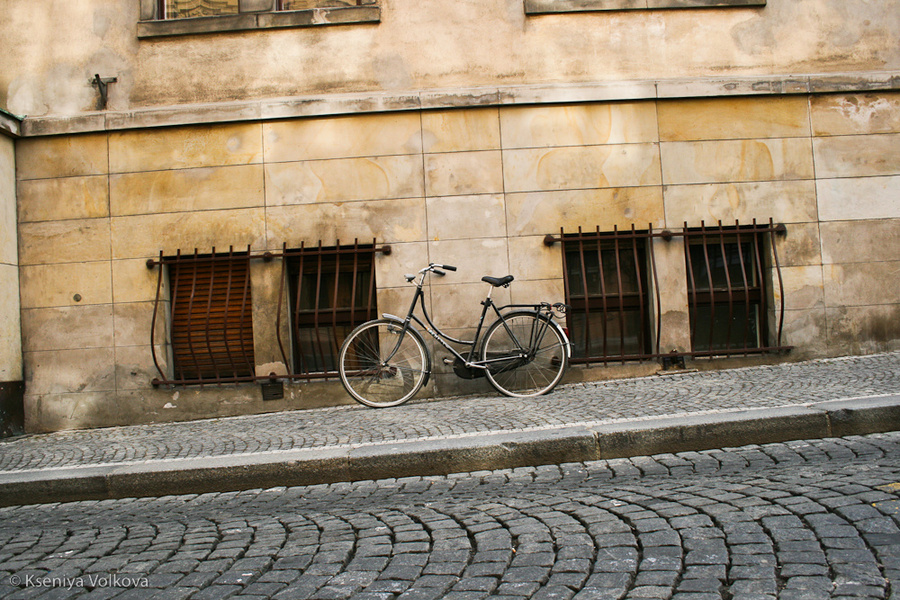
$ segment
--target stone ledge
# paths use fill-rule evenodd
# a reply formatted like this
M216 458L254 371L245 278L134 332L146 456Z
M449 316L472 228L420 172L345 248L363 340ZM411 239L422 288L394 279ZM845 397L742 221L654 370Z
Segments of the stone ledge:
M349 24L356 23L380 23L380 8L376 6L352 6L350 7L318 8L306 10L252 13L222 16L164 20L141 21L137 25L137 37L141 39L227 32Z
M671 9L706 8L737 7L761 7L766 5L766 0L525 0L525 14L532 15L579 12L638 10Z
M900 71L885 72L829 73L822 74L646 80L552 85L531 85L461 88L397 92L381 92L264 99L242 102L228 102L88 113L71 116L25 117L20 126L20 135L29 137L234 122L264 121L281 119L437 109L575 103L742 96L838 93L900 90Z

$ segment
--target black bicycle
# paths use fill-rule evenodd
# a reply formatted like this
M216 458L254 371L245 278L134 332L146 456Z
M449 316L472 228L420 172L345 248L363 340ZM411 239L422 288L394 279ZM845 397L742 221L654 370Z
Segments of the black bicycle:
M424 304L423 285L428 274L444 276L446 271L456 271L456 267L432 263L416 274L404 276L408 283L414 283L416 289L407 315L403 318L388 314L356 327L343 343L340 353L339 372L343 385L355 400L370 407L386 407L399 405L413 397L427 382L432 372L432 358L421 333L412 325L414 321L456 357L445 360L459 377L470 379L484 376L500 393L515 397L530 397L548 393L560 382L567 368L571 354L571 345L564 330L554 319L557 313L564 313L567 306L561 303L515 304L497 307L491 299L493 288L508 286L514 279L512 275L481 278L490 285L473 341L460 340L446 334L433 324ZM493 310L497 318L481 335L488 310ZM465 354L458 352L450 343L469 347ZM421 306L424 322L414 314L417 304Z

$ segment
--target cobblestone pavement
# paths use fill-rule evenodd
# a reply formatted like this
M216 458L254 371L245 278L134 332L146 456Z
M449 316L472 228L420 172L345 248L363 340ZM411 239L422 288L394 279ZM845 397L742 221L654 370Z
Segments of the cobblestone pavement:
M900 388L900 352L717 371L710 371L561 386L551 394L537 399L515 399L495 395L415 402L391 409L374 410L359 406L341 407L189 422L62 432L0 441L0 472L64 466L91 465L175 458L209 457L284 450L424 439L498 431L523 431L588 423L602 423L662 416L805 404L827 400L896 393Z
M545 599L802 600L900 597L900 432L883 434L456 475L185 496L0 508L0 598L224 599L235 598L394 600Z

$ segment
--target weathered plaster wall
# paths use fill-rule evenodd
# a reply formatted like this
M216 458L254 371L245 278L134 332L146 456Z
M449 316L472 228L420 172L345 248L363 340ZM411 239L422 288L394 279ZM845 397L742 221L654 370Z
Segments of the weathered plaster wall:
M0 133L0 341L0 382L22 381L22 361L17 234L15 158L14 140Z
M459 271L435 282L428 303L451 332L465 332L486 290L481 275L513 273L518 280L495 297L497 301L563 300L561 249L543 245L544 234L585 228L694 226L720 220L726 223L774 220L787 225L787 236L777 238L785 285L785 344L795 345L797 358L896 349L900 343L900 208L900 93L770 96L691 100L656 100L422 111L150 129L21 139L17 144L21 281L29 428L37 430L190 418L311 406L322 401L347 401L337 384L292 384L284 401L262 403L258 386L154 391L150 335L157 271L147 269L146 259L181 251L250 247L255 252L312 243L377 239L394 247L392 255L376 257L379 311L404 312L411 292L401 277L431 261L457 264ZM683 252L675 240L658 253L664 302L663 348L687 349L687 302ZM271 264L253 262L255 319L274 319ZM253 322L260 375L279 368L272 324ZM449 374L440 360L431 393L446 394L477 389Z
M122 110L144 107L351 92L468 88L489 85L520 85L722 76L883 71L900 70L900 5L897 0L770 0L765 7L679 10L647 10L526 16L522 0L381 0L381 23L200 35L137 40L140 0L84 0L74 3L55 3L52 11L38 1L22 0L6 4L0 27L5 59L0 79L0 104L15 113L29 115L71 115L95 109L99 92L89 83L94 74L119 78L110 88L109 109Z

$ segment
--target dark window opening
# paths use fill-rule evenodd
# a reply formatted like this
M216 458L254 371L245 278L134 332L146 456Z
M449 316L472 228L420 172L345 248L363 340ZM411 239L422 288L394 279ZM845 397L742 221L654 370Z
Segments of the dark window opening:
M335 246L286 251L291 313L294 373L305 375L333 375L337 372L339 350L344 340L354 328L376 316L376 301L374 245Z
M767 308L766 304L764 234L751 232L743 233L733 227L719 230L708 229L691 236L685 246L688 275L688 295L693 353L730 353L761 348L767 345Z
M566 283L566 301L571 308L567 316L570 339L573 345L573 357L576 362L592 362L638 358L650 354L651 337L647 250L646 232L616 232L607 234L582 234L562 236Z

